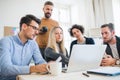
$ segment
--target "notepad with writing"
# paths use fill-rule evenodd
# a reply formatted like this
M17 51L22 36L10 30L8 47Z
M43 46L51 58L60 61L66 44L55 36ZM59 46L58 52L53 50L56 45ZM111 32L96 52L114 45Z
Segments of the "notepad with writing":
M120 75L120 67L113 67L107 66L109 67L101 67L96 69L88 70L87 73L91 73L98 74L107 75L111 76Z

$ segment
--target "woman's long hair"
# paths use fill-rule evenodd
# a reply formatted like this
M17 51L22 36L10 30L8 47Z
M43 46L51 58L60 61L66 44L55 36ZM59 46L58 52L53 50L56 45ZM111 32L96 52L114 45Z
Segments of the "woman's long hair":
M56 40L55 36L55 32L57 28L61 29L63 33L63 29L60 27L53 27L50 32L48 40L48 44L47 47L49 47L55 50L56 53L59 53L59 51ZM64 46L64 36L63 34L63 39L60 43L60 48L63 54L66 55L66 50Z

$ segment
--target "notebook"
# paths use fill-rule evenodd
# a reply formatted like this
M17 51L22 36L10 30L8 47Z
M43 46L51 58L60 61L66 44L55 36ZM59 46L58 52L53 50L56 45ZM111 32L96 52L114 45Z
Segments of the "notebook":
M111 76L120 75L120 67L116 67L108 66L106 67L100 67L96 69L88 70L87 73L89 73L98 74Z
M65 72L71 72L82 71L86 71L90 69L94 69L99 67L100 64L106 48L106 45L81 45L77 44L73 46L71 54L69 61L68 68L67 66L67 71Z

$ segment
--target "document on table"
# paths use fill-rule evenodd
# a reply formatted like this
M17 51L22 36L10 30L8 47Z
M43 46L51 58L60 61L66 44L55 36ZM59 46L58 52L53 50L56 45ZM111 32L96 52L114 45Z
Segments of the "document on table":
M110 66L106 67L101 67L96 69L88 70L87 73L91 73L98 74L107 75L111 76L120 75L120 67L113 67Z

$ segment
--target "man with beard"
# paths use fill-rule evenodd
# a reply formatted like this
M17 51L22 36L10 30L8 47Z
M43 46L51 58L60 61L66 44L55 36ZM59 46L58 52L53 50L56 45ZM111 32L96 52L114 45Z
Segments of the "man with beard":
M36 39L36 40L38 44L43 57L44 59L44 51L46 47L47 46L49 33L51 29L52 28L56 26L59 26L58 22L50 18L52 14L54 4L53 6L53 3L50 1L46 1L43 8L44 16L41 20L40 28L40 32Z
M101 26L101 33L103 38L104 44L106 44L107 45L105 57L103 57L101 64L103 66L108 66L119 65L120 63L120 38L119 37L115 35L114 26L112 23L108 23L110 24L105 24Z

